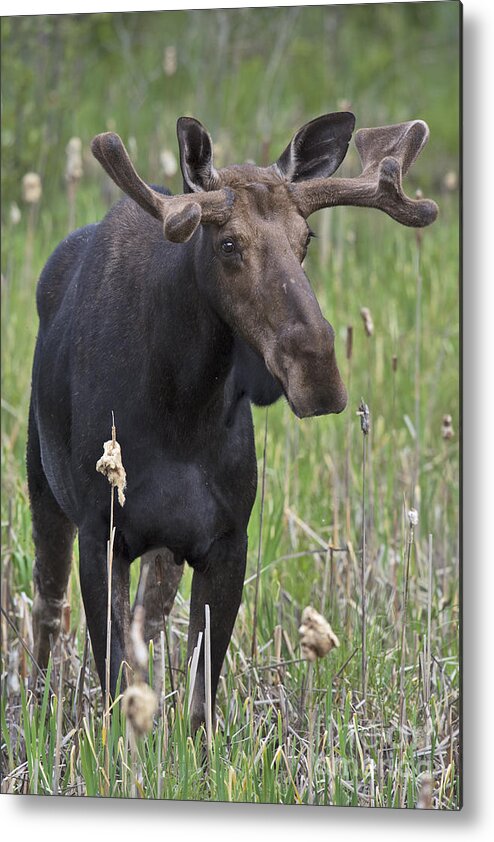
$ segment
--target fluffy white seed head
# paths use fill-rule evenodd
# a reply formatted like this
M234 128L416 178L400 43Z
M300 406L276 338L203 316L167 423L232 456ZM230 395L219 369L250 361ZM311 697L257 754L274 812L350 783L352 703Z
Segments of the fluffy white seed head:
M34 172L28 172L23 176L22 183L22 196L24 201L28 204L36 204L40 201L42 193L42 185L40 176Z

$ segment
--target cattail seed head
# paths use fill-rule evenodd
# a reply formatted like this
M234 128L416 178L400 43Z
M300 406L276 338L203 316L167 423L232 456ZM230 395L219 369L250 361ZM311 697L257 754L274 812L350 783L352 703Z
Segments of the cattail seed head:
M445 175L443 179L443 184L446 190L453 191L457 189L458 185L458 176L456 171L450 170Z
M346 357L349 361L352 357L353 343L353 326L349 325L347 328L346 339Z
M418 524L419 519L417 510L415 508L411 508L408 512L408 520L410 528L410 529L414 529Z
M82 140L78 137L72 137L69 141L66 148L66 153L67 159L65 176L67 181L72 182L79 182L83 175L82 152Z
M303 655L308 661L313 661L324 656L329 653L331 649L339 647L340 643L338 638L325 618L321 615L311 606L307 606L303 611L301 624L299 628L300 641Z
M361 430L364 435L368 434L370 430L370 411L368 406L362 398L358 410L356 414L360 417Z
M340 98L337 102L337 106L339 110L344 111L348 111L352 106L351 100L347 98Z
M124 693L122 703L122 710L134 731L137 735L142 736L149 732L153 726L153 719L158 707L158 700L156 694L145 682L140 682L128 687Z
M133 134L128 137L128 148L129 154L132 160L136 160L138 152L137 139Z
M393 373L396 373L398 366L398 359L397 355L393 355L392 358L392 369Z
M171 150L167 149L163 149L160 154L160 163L165 177L173 177L177 173L178 167L176 158L174 154Z
M16 202L12 202L10 206L9 217L12 225L18 225L21 220L21 212Z
M454 429L452 423L452 416L448 414L443 415L441 430L442 438L446 440L453 438L454 434Z
M110 485L117 488L119 504L123 507L125 500L124 490L126 486L126 473L122 462L121 449L118 441L114 438L104 443L104 451L102 457L96 462L96 470L106 476Z
M175 75L177 68L177 54L176 47L172 45L166 47L164 52L163 59L163 68L165 75L169 77Z
M34 205L40 201L42 193L42 185L40 176L36 173L32 172L28 172L23 176L22 183L22 196L24 201L28 204Z
M365 332L368 337L372 336L374 331L374 327L372 318L370 310L366 307L362 307L360 311L360 315L361 315L364 327Z

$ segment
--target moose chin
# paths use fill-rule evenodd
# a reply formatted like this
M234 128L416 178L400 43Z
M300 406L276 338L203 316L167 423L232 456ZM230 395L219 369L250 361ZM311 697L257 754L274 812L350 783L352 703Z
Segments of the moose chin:
M114 694L130 631L129 568L134 559L161 557L170 606L186 560L193 568L188 649L190 657L204 628L205 605L210 608L212 702L242 596L247 550L247 527L255 496L257 478L251 404L269 405L284 395L298 418L342 412L348 400L336 361L335 332L322 313L302 265L313 234L306 220L317 210L345 204L380 209L403 225L424 226L434 222L438 207L428 199L412 200L403 193L402 179L428 139L428 127L421 120L357 131L355 139L363 170L356 178L332 177L346 155L356 122L352 113L340 112L317 117L299 130L275 163L267 167L244 164L215 169L210 135L196 119L181 117L177 129L184 186L181 196L148 185L138 176L119 136L108 132L93 138L92 153L126 196L99 222L73 232L56 248L41 274L37 291L39 330L33 365L27 460L35 552L34 655L40 667L47 667L51 639L57 636L69 576L73 542L78 532L81 588L93 651L101 683L105 689L107 597L107 534L110 503L107 482L94 470L114 412L127 476L126 505L116 506L112 593L112 625L109 691ZM205 658L200 650L192 709L192 728L197 728L205 719ZM149 575L145 598L147 629L151 631L156 579Z

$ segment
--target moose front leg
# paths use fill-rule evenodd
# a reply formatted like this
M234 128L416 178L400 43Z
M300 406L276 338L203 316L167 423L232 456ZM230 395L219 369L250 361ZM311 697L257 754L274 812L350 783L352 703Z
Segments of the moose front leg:
M247 543L246 535L238 539L224 538L215 543L205 559L201 561L200 569L194 569L192 584L188 641L188 658L190 659L197 644L199 632L203 632L203 636L196 677L191 710L191 728L194 733L205 721L206 706L205 689L204 639L205 619L205 605L209 605L210 611L211 646L211 701L213 718L216 692L222 665L231 636L241 600L246 565Z
M80 571L80 582L86 617L94 657L103 692L106 686L106 656L108 609L108 580L107 573L106 540L102 537L97 538L82 530L79 535ZM129 561L122 547L115 541L112 568L111 631L110 676L110 695L114 698L121 664L126 660L126 644L128 636L130 612L129 591ZM121 686L125 686L124 675Z

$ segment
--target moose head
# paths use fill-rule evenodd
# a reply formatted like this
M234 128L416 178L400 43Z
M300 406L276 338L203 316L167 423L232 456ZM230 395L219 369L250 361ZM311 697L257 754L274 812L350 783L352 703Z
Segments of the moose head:
M348 397L337 366L334 345L334 330L322 314L302 265L313 233L306 220L320 208L348 205L379 208L403 225L419 227L431 224L437 216L437 205L428 199L412 200L403 193L402 179L428 140L428 125L419 120L384 127L359 129L354 138L362 165L362 173L356 178L332 178L345 157L355 124L354 115L347 111L324 115L302 126L275 163L267 167L245 164L215 169L211 137L196 119L185 117L178 119L177 130L185 194L177 196L166 195L147 185L136 172L118 134L105 133L93 138L93 153L116 184L153 217L161 221L166 240L182 244L192 241L196 249L196 263L206 297L220 318L262 358L269 372L278 380L293 411L299 418L343 411Z

